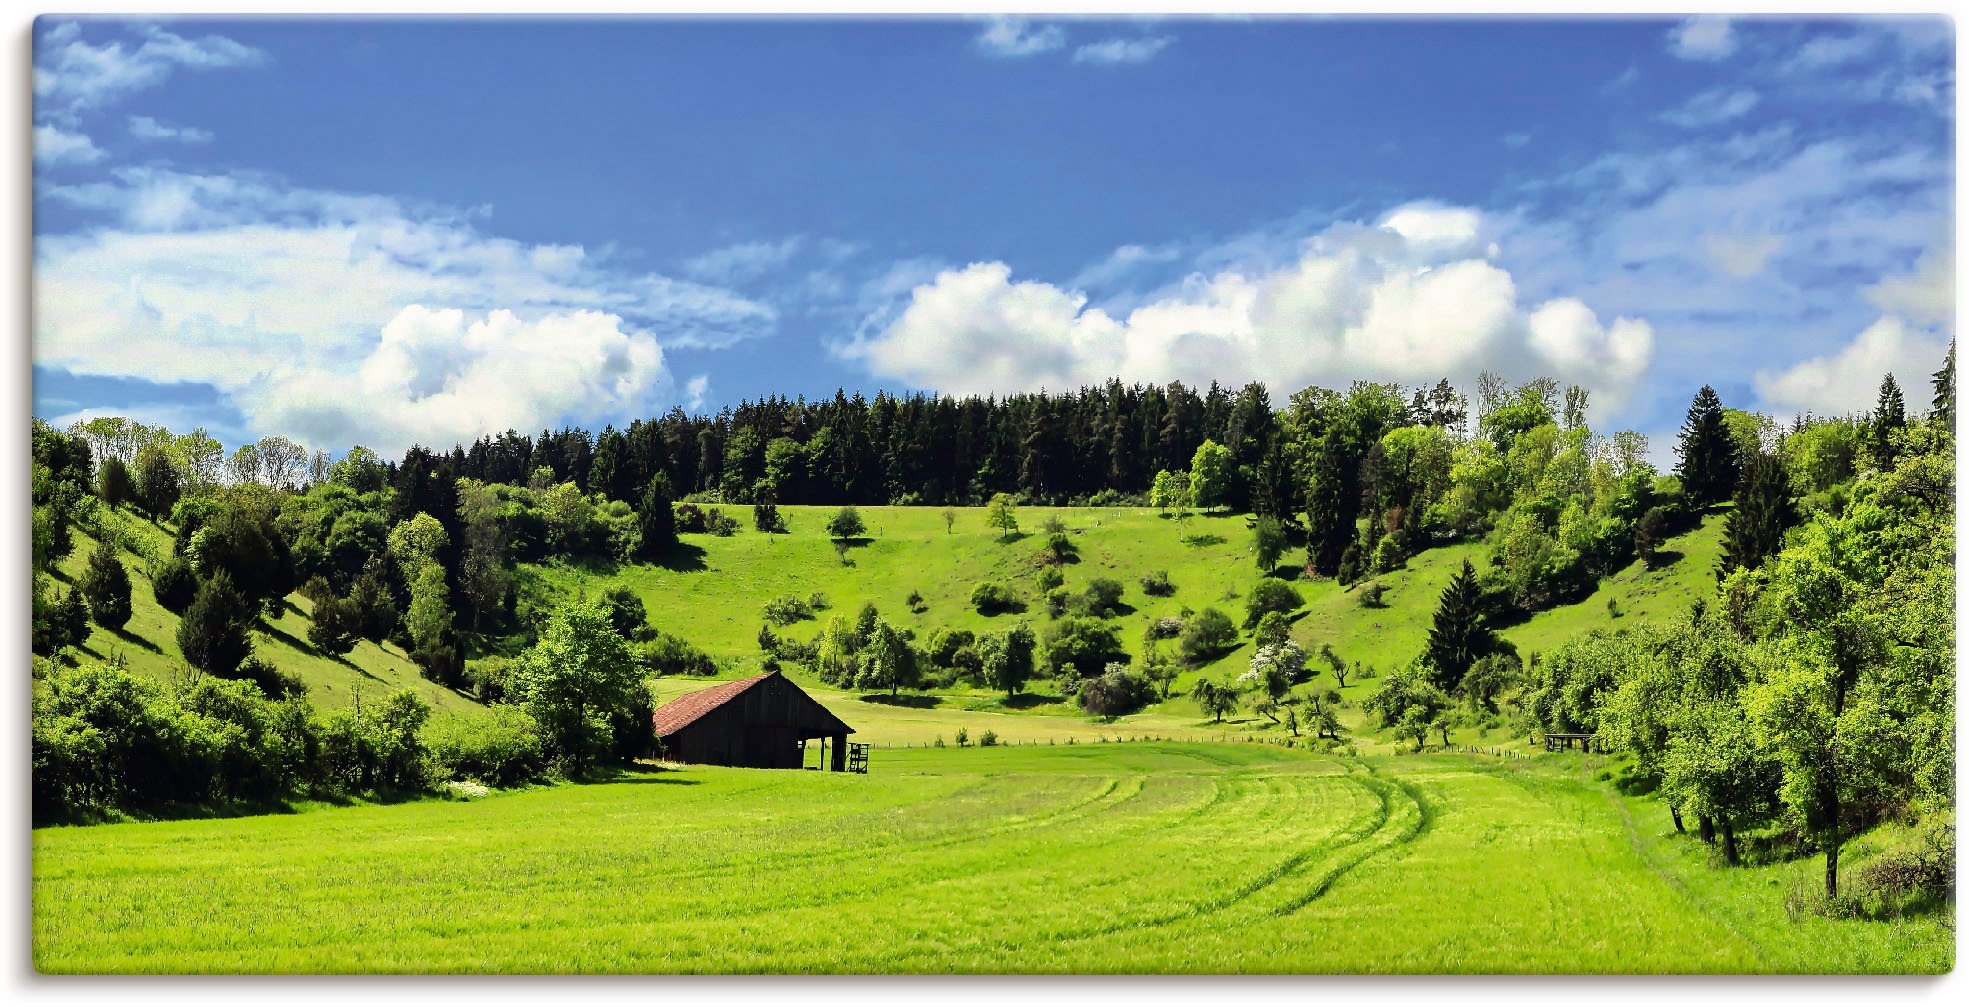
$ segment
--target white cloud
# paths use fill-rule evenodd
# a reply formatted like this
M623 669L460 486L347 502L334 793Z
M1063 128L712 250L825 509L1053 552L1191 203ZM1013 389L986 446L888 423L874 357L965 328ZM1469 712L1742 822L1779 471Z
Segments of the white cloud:
M1135 244L1129 244L1118 247L1106 258L1081 270L1070 282L1070 286L1080 289L1112 285L1150 266L1174 261L1180 256L1180 246L1173 243L1152 247Z
M726 284L743 282L756 279L786 264L802 247L803 241L798 235L777 242L759 241L743 243L716 250L694 258L684 264L684 271L695 278L708 282Z
M1669 32L1669 51L1677 57L1686 60L1715 61L1726 57L1734 52L1738 44L1731 18L1724 15L1697 15L1682 22Z
M1112 38L1081 46L1074 51L1072 61L1108 65L1145 63L1151 61L1165 48L1175 41L1171 35L1134 38Z
M34 360L78 373L211 384L241 408L252 428L327 444L357 441L382 449L499 429L538 427L558 408L576 417L611 416L668 397L670 385L659 346L721 346L771 330L774 311L725 290L656 275L621 272L578 246L530 245L481 233L468 219L441 209L407 206L385 198L280 188L267 179L244 176L191 176L149 169L120 169L113 183L49 190L48 195L110 216L110 224L78 233L36 237Z
M38 104L69 112L106 105L134 92L161 85L177 68L214 69L254 65L267 58L263 52L216 34L189 39L151 24L134 27L143 40L132 47L119 40L93 46L81 38L79 22L69 21L50 30L39 39L34 57L33 88Z
M1649 364L1653 333L1646 322L1621 317L1608 326L1578 300L1557 299L1529 311L1519 303L1513 277L1490 262L1485 220L1474 210L1426 203L1398 207L1375 226L1340 223L1307 241L1297 259L1274 267L1193 274L1175 288L1119 317L1088 304L1087 294L1032 280L1016 280L1002 261L943 270L911 290L906 305L835 352L881 376L956 394L1065 389L1117 376L1126 381L1263 381L1288 390L1315 383L1342 387L1356 378L1404 381L1467 380L1486 367L1522 378L1545 372L1586 385L1615 410Z
M1718 88L1698 93L1681 106L1662 114L1663 120L1687 128L1699 128L1724 123L1749 113L1760 103L1760 96L1755 92L1745 88Z
M128 130L137 139L159 141L174 141L184 143L204 143L213 139L213 134L208 131L191 127L174 126L148 116L131 116L128 120Z
M1775 235L1738 235L1712 233L1703 235L1704 249L1713 263L1727 276L1738 279L1746 279L1762 272L1770 260L1783 246L1783 239Z
M1027 18L1010 15L993 15L974 41L979 48L990 55L1013 58L1031 56L1058 49L1066 43L1065 30L1057 25L1032 26Z
M1835 354L1810 358L1780 371L1758 371L1754 386L1768 407L1791 412L1809 411L1823 415L1839 415L1870 410L1876 403L1879 380L1887 373L1893 373L1913 409L1925 399L1920 393L1929 375L1940 366L1946 352L1947 337L1914 329L1899 317L1888 315L1876 321Z
M51 125L40 125L33 129L33 160L40 164L49 165L68 163L91 163L103 157L103 152L88 136L77 133L70 133Z
M695 413L702 410L709 399L710 391L708 374L700 374L692 377L685 384L683 405L689 411Z
M1955 272L1952 245L1945 243L1939 251L1932 251L1922 255L1912 275L1887 277L1865 291L1868 300L1889 314L1898 315L1921 325L1951 327L1954 319Z

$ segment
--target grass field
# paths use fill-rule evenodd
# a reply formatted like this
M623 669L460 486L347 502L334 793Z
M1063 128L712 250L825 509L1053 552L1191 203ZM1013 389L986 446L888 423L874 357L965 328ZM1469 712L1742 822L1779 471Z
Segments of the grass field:
M1588 783L1583 762L1554 756L1518 763L1459 756L1333 760L1267 745L1152 743L884 751L870 776L692 767L631 775L617 782L503 793L482 800L326 809L252 818L39 829L33 835L33 960L42 972L1659 972L1947 971L1953 964L1953 935L1932 918L1896 924L1785 918L1781 888L1816 861L1724 872L1706 868L1693 840L1668 838L1665 815Z

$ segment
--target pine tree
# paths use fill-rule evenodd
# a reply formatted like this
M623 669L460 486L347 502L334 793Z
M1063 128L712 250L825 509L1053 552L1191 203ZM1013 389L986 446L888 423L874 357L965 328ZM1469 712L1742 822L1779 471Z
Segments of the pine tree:
M1934 392L1931 417L1946 427L1952 429L1954 425L1955 399L1955 341L1951 339L1943 367L1932 375Z
M1678 470L1686 492L1697 507L1705 507L1724 498L1737 483L1738 467L1734 444L1725 425L1722 403L1713 388L1705 384L1695 396L1680 434L1677 450L1680 459Z
M1474 662L1495 650L1496 640L1483 615L1480 589L1471 563L1466 558L1459 573L1444 592L1429 635L1425 657L1433 668L1432 683L1445 692L1453 692Z
M106 541L99 544L92 553L80 583L80 590L88 602L91 618L98 624L112 630L119 630L131 616L131 583L126 569L118 557L115 546Z
M98 495L103 503L113 508L131 500L133 496L133 488L129 471L121 459L113 456L104 459L98 474Z
M1892 373L1888 373L1882 380L1877 403L1872 420L1870 437L1872 454L1877 468L1881 471L1892 469L1896 454L1893 444L1893 434L1906 426L1905 404L1902 392Z
M1350 432L1337 423L1328 429L1320 441L1307 494L1308 561L1317 573L1330 576L1339 573L1344 553L1356 538L1356 524L1359 502L1358 459L1350 449Z
M1736 569L1754 569L1783 549L1785 531L1797 520L1788 472L1780 459L1773 454L1759 453L1749 462L1734 498L1735 506L1725 520L1723 555L1716 572L1720 579Z
M195 667L217 676L228 677L234 673L250 652L249 630L255 620L255 607L242 596L227 573L221 570L203 583L181 622L177 635L177 642L187 661Z

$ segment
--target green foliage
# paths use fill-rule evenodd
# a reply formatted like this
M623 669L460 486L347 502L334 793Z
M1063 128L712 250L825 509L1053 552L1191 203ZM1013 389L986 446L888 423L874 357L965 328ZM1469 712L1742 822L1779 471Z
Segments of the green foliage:
M646 487L637 512L640 534L639 540L644 558L663 558L678 546L678 528L668 480L664 478L653 478Z
M323 653L336 656L348 654L361 636L362 611L355 601L330 595L315 602L308 633L309 643Z
M1009 586L986 580L975 585L970 596L970 604L981 614L989 615L1019 609L1023 605Z
M525 710L514 706L495 706L482 717L443 716L432 719L424 728L420 737L439 776L446 779L470 780L496 787L510 787L541 778L547 771L546 751L536 723Z
M1124 587L1119 581L1104 577L1097 577L1090 580L1082 593L1075 599L1072 607L1081 614L1098 618L1112 618L1121 604Z
M1259 619L1253 632L1254 646L1261 649L1268 646L1278 646L1290 639L1291 622L1283 612L1274 610L1264 613Z
M1156 570L1142 576L1140 580L1140 585L1145 595L1152 597L1167 597L1175 593L1175 586L1171 583L1167 570Z
M1099 618L1068 615L1048 625L1044 635L1042 648L1047 668L1058 678L1084 678L1099 675L1110 661L1127 659L1115 629Z
M1497 648L1499 642L1487 624L1474 571L1466 559L1460 572L1443 593L1434 617L1424 658L1432 673L1432 685L1445 692L1454 691L1473 664Z
M573 602L558 608L543 631L539 642L522 653L513 664L511 690L537 722L550 753L578 774L609 748L615 737L611 717L630 707L638 698L642 674L604 607L597 603Z
M419 732L430 717L430 707L409 690L397 690L379 702L333 710L319 719L316 728L319 755L315 770L324 785L348 794L387 794L421 791L429 784L430 768Z
M1081 684L1076 697L1080 708L1089 715L1106 720L1133 713L1154 700L1154 689L1148 679L1132 672L1123 664L1109 663L1099 675L1088 679Z
M178 469L167 451L160 446L152 445L139 450L135 458L132 491L133 498L143 510L154 518L169 514L181 495L182 487Z
M1718 570L1719 578L1737 569L1754 569L1783 549L1785 531L1796 521L1797 513L1786 468L1776 456L1760 453L1749 458L1734 500L1734 506L1725 519L1724 554Z
M230 574L221 568L201 584L177 631L177 643L186 660L194 667L220 677L230 677L252 649L248 633L256 620L255 608L234 586Z
M79 589L56 593L45 574L35 573L33 584L31 648L33 654L45 657L54 655L66 647L78 646L85 642L90 632L88 607Z
M1705 384L1694 398L1680 433L1677 448L1679 462L1677 473L1695 506L1701 508L1726 498L1738 480L1737 448L1726 426L1722 404L1714 389Z
M1203 678L1198 678L1189 694L1203 712L1212 717L1213 722L1222 722L1223 716L1235 712L1241 704L1238 689Z
M1213 607L1206 607L1186 620L1178 640L1178 652L1183 662L1194 667L1214 658L1236 644L1236 630L1229 617Z
M977 639L976 645L981 674L988 685L1011 696L1017 695L1031 678L1035 670L1036 639L1029 625L1022 620L1003 634L987 634Z
M1287 538L1282 524L1276 517L1265 515L1255 518L1252 524L1253 534L1253 554L1259 573L1268 575L1276 569L1288 546Z
M1271 577L1263 577L1251 588L1246 598L1246 614L1244 624L1246 628L1255 627L1264 616L1273 613L1289 613L1304 606L1304 598L1289 582Z
M1897 454L1894 435L1906 426L1906 413L1903 395L1893 374L1889 373L1884 376L1880 387L1877 404L1871 418L1868 441L1875 469L1883 471L1891 469Z
M1151 505L1164 515L1173 509L1180 518L1192 504L1192 492L1189 473L1163 470L1156 473L1150 493Z
M838 540L858 539L866 533L866 526L858 510L854 506L850 505L839 508L826 524L829 535Z
M1195 506L1201 509L1211 509L1225 504L1231 489L1232 461L1230 449L1207 438L1197 449L1192 459L1189 477L1189 488Z
M127 571L117 555L115 546L109 542L101 542L91 553L86 571L79 585L79 590L88 603L91 620L110 630L120 630L129 620L131 613L131 585Z
M794 595L785 595L769 600L763 607L762 612L767 622L772 625L783 626L814 618L814 612L811 606L806 600Z
M1009 536L1017 533L1018 527L1015 502L1009 494L999 493L993 496L986 510L985 519L986 526L998 531L1003 536ZM947 532L954 519L947 510L946 523Z
M131 477L128 469L121 459L114 457L104 459L97 474L96 492L105 505L114 508L132 500L134 492Z

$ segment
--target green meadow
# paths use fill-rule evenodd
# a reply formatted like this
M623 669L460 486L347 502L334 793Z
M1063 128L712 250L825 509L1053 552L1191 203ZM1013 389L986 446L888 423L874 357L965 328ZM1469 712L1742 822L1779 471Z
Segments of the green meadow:
M1590 778L1591 759L1419 756L1334 760L1269 744L1093 743L883 751L869 776L693 767L626 774L612 782L504 792L476 800L310 809L294 814L37 830L33 835L34 963L42 972L1194 972L1942 972L1953 967L1953 935L1933 917L1888 924L1785 916L1780 892L1816 862L1715 871L1691 837L1675 837L1657 806L1620 798Z

